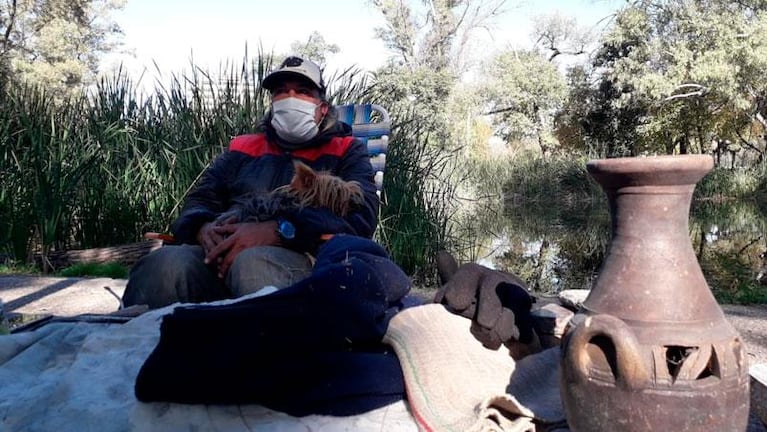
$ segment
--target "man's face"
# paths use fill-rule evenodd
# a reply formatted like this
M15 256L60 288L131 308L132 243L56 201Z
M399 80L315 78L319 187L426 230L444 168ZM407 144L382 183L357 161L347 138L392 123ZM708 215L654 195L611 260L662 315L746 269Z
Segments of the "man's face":
M318 89L305 80L286 78L276 84L271 91L272 102L278 101L286 98L293 97L315 104L317 107L315 111L315 122L319 124L328 111L328 105L320 99L320 94Z

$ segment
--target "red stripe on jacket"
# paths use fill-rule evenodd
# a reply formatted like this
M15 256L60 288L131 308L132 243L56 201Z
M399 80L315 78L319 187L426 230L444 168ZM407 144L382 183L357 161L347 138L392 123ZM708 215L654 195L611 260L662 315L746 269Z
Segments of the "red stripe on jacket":
M267 155L280 155L286 153L273 143L269 142L264 134L250 134L248 135L241 135L232 139L229 146L230 150L244 153L250 156L257 157ZM334 137L321 146L296 150L291 154L304 160L313 161L324 155L340 157L346 153L351 145L355 137L349 136L344 137Z

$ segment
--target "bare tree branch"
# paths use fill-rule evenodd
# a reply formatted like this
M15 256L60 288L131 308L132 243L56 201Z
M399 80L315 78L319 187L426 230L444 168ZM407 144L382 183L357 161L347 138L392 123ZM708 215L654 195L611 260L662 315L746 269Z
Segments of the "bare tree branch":
M758 148L752 144L742 136L741 132L738 131L736 134L741 142L747 147L757 152L758 154L763 155L764 151Z
M17 9L17 0L11 0L11 8L9 12L9 20L4 36L3 41L3 48L0 55L4 55L9 51L10 47L10 36L13 30L15 24Z
M701 97L705 95L709 92L709 89L703 85L691 83L687 83L678 85L672 92L673 93L679 90L694 88L698 90L680 94L673 94L663 99L663 102L668 102L673 100L686 98L693 97Z
M756 120L760 122L765 129L767 129L767 121L764 117L760 112L757 112L755 115Z

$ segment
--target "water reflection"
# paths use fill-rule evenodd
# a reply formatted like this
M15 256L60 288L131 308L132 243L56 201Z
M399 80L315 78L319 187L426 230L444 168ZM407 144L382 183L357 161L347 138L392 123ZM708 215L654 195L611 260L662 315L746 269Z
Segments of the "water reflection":
M486 247L478 257L479 262L520 275L536 292L555 293L564 289L589 289L595 278L608 246L610 233L610 221L606 198L597 196L580 200L564 199L533 202L508 201L500 204L498 211L490 210L474 218L478 226L485 227L484 235ZM689 227L691 241L709 285L724 294L736 293L747 285L752 289L762 289L755 279L764 266L763 259L767 250L767 240L764 235L767 224L767 212L754 201L722 201L702 200L693 202Z

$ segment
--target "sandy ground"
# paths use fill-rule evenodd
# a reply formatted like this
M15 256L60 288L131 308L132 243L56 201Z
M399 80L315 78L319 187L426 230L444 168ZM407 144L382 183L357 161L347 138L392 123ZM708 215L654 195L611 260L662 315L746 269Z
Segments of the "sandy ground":
M118 310L120 306L120 300L127 281L123 279L97 278L74 278L19 276L0 276L0 299L3 303L6 314L11 313L17 313L33 315L42 315L49 314L59 316L72 316L86 313L105 314Z
M747 349L749 364L758 364L762 363L767 364L767 305L721 305L722 308L731 324L736 328L743 339Z

